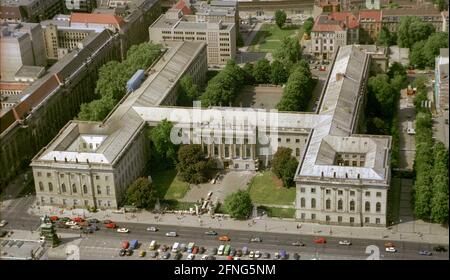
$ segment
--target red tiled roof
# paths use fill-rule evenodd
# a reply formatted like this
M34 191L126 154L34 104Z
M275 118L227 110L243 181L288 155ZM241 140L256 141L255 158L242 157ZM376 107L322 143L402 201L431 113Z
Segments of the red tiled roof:
M183 14L184 15L188 15L193 13L191 9L189 8L185 2L185 0L181 0L177 2L174 6L175 8L180 9L182 10Z
M0 82L0 90L18 90L22 91L30 85L27 83L10 83Z
M329 14L329 18L332 19L339 21L344 22L348 28L353 29L353 28L357 28L359 25L358 17L352 13L348 12L334 12Z
M341 22L330 19L329 19L327 15L320 15L316 20L312 29L313 32L327 32L344 31L344 24Z
M103 14L97 13L99 14L83 13L72 13L70 18L71 22L80 23L106 24L116 25L116 26L120 27L124 25L125 23L122 17L114 15L108 14Z
M378 22L379 21L381 21L381 11L379 10L362 10L360 11L359 12L359 19L364 18L368 18L373 19Z

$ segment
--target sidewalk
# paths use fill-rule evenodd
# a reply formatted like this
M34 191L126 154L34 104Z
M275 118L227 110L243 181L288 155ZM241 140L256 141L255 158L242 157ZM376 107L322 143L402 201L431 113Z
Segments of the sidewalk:
M265 217L253 220L239 221L228 218L213 218L208 215L199 216L189 215L167 214L155 214L145 211L137 213L115 214L111 210L99 211L95 213L91 213L84 209L64 210L54 207L41 207L43 206L29 210L30 214L40 215L49 214L47 215L70 216L80 215L85 218L96 218L100 220L109 219L119 223L123 222L142 223L154 225L170 225L191 227L214 228L218 228L234 230L253 231L294 234L298 234L320 236L327 236L347 238L370 239L397 241L404 241L426 243L449 244L449 240L448 229L443 228L436 234L431 233L405 232L397 232L398 225L390 228L362 227L335 226L315 224L308 224L304 223L298 228L299 223L292 219L269 218Z

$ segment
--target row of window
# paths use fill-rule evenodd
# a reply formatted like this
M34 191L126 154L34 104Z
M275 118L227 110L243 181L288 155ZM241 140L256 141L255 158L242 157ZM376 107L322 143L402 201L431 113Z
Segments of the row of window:
M289 138L285 138L285 142L288 143L292 142L291 141L291 139ZM295 141L296 143L300 143L300 139L298 138L296 138ZM278 143L281 143L282 142L282 138L278 138ZM304 141L306 144L307 140L307 139L305 139Z
M52 177L52 173L51 172L47 172L46 174L47 178L51 178ZM65 178L65 174L64 173L60 173L59 176L61 178ZM42 172L37 172L37 177L42 177ZM100 180L100 175L95 175L95 179L98 180ZM75 174L70 174L70 178L73 179L75 178ZM105 176L104 179L106 181L110 180L109 179L109 176ZM81 177L83 180L85 179L85 175L81 175Z
M104 202L101 200L97 200L97 206L101 207L102 206L111 207L112 203L108 200ZM77 199L73 199L72 201L72 205L74 206L78 206L80 201ZM55 204L55 200L53 197L49 197L49 201L48 199L49 204ZM68 205L68 200L66 199L62 199L61 202L64 206ZM41 200L41 204L45 204L47 202L45 198L46 197L41 197L40 202ZM89 204L89 200L83 200L84 206L90 206Z
M43 192L45 191L44 186L45 185L41 182L38 183L39 187L39 191ZM48 184L48 190L49 192L53 192L54 190L53 185L50 181ZM67 188L65 184L61 184L61 191L62 193L66 193L67 192ZM72 184L71 191L72 189L72 193L78 193L78 190L76 185L74 184ZM83 184L82 189L83 194L88 194L88 188L85 184L84 186ZM110 186L106 186L106 195L111 195L111 190ZM102 190L101 186L97 185L97 194L100 195L102 194Z
M366 197L370 197L371 196L371 192L370 191L366 191L365 194ZM301 193L305 193L306 192L306 188L302 187L301 186L300 191ZM376 197L380 197L382 196L382 192L376 192ZM310 191L312 193L316 193L316 188L311 188ZM331 194L331 189L326 189L325 192L327 194ZM343 190L338 190L338 195L343 195ZM354 196L355 195L355 191L350 191L350 196Z
M370 217L365 217L364 222L365 224L371 223L371 221ZM343 217L341 216L337 216L337 221L338 223L342 223L343 221ZM349 223L353 223L355 222L355 218L350 216L348 221ZM327 222L331 222L332 221L331 217L327 215L325 218L325 219ZM380 224L381 221L380 218L375 218L375 224ZM305 213L301 213L301 219L304 220L306 219L306 215ZM316 214L311 214L311 220L316 220Z
M355 204L356 204L354 200L349 201L349 211L355 211ZM370 202L366 201L365 204L365 209L364 207L365 212L370 212L371 210L371 206ZM327 210L331 210L331 200L327 199L325 203L325 209ZM340 199L338 201L337 210L343 210L343 201L344 200ZM301 198L300 203L300 207L305 209L306 205L306 200L305 198ZM381 212L381 203L377 201L375 211L376 212L378 213ZM314 209L316 208L316 199L312 197L311 202L311 208Z
M334 50L333 46L330 46L329 49L329 51L333 51ZM319 47L317 45L315 48L315 51L319 51ZM326 51L327 51L327 46L323 46L323 50Z

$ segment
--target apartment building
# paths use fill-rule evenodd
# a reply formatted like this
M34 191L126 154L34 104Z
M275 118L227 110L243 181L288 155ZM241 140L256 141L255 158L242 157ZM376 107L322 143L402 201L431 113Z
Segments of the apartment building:
M170 9L165 14L160 16L149 28L149 37L150 41L158 43L168 41L192 41L205 42L207 45L207 50L208 66L212 67L216 66L225 65L229 59L234 59L236 50L236 32L234 23L225 23L221 21L217 22L193 22L185 20L180 9Z
M13 23L24 22L39 22L39 21L51 18L57 14L64 12L65 8L65 1L57 0L0 0L0 21L4 21Z
M381 10L362 10L358 12L358 20L360 28L360 43L375 43L378 38L379 34L381 30L382 22Z
M130 183L143 174L148 158L148 145L143 115L139 112L139 108L162 105L174 105L176 101L176 92L179 80L184 75L188 74L201 84L205 81L207 68L206 53L206 44L202 42L169 42L167 50L159 61L147 71L147 78L139 89L129 94L125 101L118 105L104 122L88 122L70 121L51 142L34 157L31 164L35 181L36 194L40 205L57 205L63 207L76 207L117 208L123 198L125 192Z
M399 26L401 18L408 16L414 16L419 17L422 21L431 23L435 27L436 31L443 31L443 16L439 10L435 9L427 9L412 8L408 9L382 9L382 26L386 26L389 30L389 31L394 32L398 31Z

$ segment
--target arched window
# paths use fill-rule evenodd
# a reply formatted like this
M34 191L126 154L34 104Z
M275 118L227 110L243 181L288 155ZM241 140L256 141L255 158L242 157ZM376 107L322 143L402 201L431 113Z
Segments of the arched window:
M355 211L355 203L352 199L350 202L350 211Z
M51 182L48 183L49 191L50 192L54 191L53 190L53 186Z
M339 199L338 202L338 210L343 210L343 203L342 199Z
M100 196L101 192L101 188L98 184L97 187L97 194L99 194Z
M328 199L326 201L326 208L328 211L331 207L331 201L332 200Z
M311 200L311 208L313 208L313 210L316 206L316 201L313 197Z
M42 182L39 182L39 189L42 193L44 191L44 187Z
M304 208L305 206L305 198L301 198L301 202L300 200L301 204L301 207Z
M376 212L381 212L381 204L382 203L378 202L376 204Z
M109 197L110 193L110 186L106 186L106 193Z
M77 193L77 189L75 184L73 184L72 187L72 191L73 193Z
M370 212L370 202L366 201L365 204L365 212Z
M88 193L88 190L86 185L83 185L83 193L86 194Z
M61 185L61 189L64 194L66 191L66 187L64 183Z

